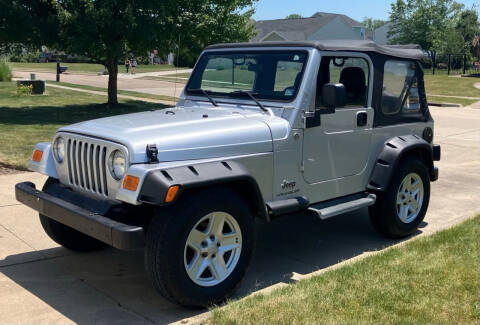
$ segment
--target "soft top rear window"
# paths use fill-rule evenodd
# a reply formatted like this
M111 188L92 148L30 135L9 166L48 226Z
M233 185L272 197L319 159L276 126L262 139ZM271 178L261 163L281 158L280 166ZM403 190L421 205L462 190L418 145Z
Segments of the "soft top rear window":
M292 50L276 51L248 51L222 52L212 52L203 54L194 70L185 91L200 89L207 91L211 96L222 97L232 97L243 96L240 92L249 92L258 99L281 101L292 101L297 95L303 76L309 52ZM199 95L197 90L194 95Z

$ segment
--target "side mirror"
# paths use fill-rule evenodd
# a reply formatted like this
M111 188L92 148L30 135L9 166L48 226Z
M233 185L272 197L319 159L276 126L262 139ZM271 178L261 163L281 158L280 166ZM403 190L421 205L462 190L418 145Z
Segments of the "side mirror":
M335 84L331 83L327 83L322 88L322 92L321 97L322 105L327 108L328 112L334 113L336 107L342 107L346 105L346 99L347 99L345 86L339 83Z

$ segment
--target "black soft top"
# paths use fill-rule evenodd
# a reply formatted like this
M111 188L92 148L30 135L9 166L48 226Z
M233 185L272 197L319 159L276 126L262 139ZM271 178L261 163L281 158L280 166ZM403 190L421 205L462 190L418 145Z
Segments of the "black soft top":
M373 41L363 40L324 40L320 41L291 41L269 42L236 43L231 43L215 44L207 47L206 49L221 49L238 48L267 47L311 47L323 51L347 51L368 52L372 52L395 57L419 60L423 59L424 53L418 45L381 45Z

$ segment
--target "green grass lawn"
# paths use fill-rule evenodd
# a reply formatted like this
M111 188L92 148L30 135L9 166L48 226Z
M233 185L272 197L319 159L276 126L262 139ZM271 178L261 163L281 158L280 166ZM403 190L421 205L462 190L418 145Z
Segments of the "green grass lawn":
M426 237L416 239L406 244L366 258L335 270L328 271L321 275L275 290L271 293L254 295L212 310L212 318L207 322L217 324L480 324L480 220L478 216L452 228Z
M12 62L11 65L14 70L23 71L55 72L56 72L56 63L20 63ZM104 70L104 66L100 64L76 63L61 63L62 66L67 66L68 68L67 72L74 73L83 73L96 74L101 72ZM169 70L173 70L176 68L174 66L165 64L161 65L155 64L157 65L137 65L136 71L137 73L148 72L152 72ZM119 65L118 68L119 73L125 73L125 65Z
M155 99L169 101L176 102L176 98L169 96L156 95L152 94L144 93L133 91L122 90L118 90L117 93L121 95L126 95L141 98L151 99ZM106 88L92 86L75 84L71 83L61 82L50 81L46 81L47 85L49 84L56 85L64 86L68 87L88 90L99 91L107 93L108 89Z
M452 97L432 96L428 96L428 103L447 103L460 104L463 106L468 106L480 100L467 99Z
M26 168L33 148L36 143L44 141L50 141L56 129L62 126L86 120L108 116L143 111L153 109L165 108L165 105L148 103L142 101L120 100L120 104L116 107L110 107L105 104L106 96L94 95L80 92L48 87L46 95L21 97L17 95L15 82L0 82L0 162L20 168Z
M474 87L474 83L480 83L480 78L466 77L450 77L446 75L425 75L425 79L426 91L427 95L444 95L453 96L480 97L480 89Z

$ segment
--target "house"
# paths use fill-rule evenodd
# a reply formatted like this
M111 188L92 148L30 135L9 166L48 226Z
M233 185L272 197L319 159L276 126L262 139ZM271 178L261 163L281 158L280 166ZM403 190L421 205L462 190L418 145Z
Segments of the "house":
M380 27L374 30L373 35L373 40L378 43L382 45L386 45L389 43L390 37L388 37L388 33L390 28L393 24L392 22L387 22L387 23Z
M252 42L273 41L293 41L316 40L341 39L358 40L363 40L368 39L367 31L364 25L343 14L339 14L318 12L311 17L305 18L289 19L264 20L255 22L255 28L257 33L251 40Z

